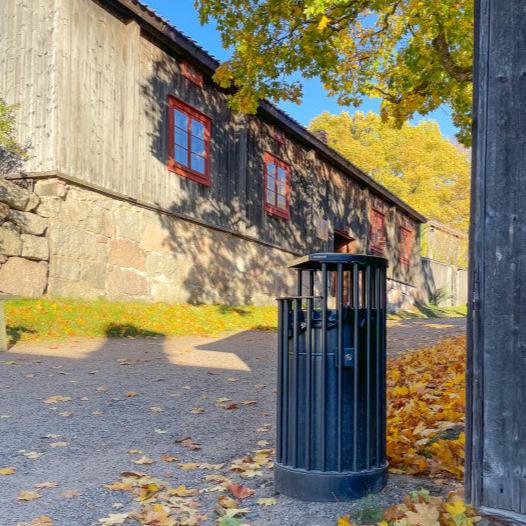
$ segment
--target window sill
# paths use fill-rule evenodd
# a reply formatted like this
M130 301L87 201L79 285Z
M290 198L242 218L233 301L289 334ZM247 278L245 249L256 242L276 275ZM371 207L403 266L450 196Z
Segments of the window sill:
M286 220L290 219L290 214L288 209L286 210L281 209L268 204L269 203L265 203L264 208L266 212L270 215L272 215Z
M210 187L211 185L210 177L208 175L204 175L182 166L173 162L168 164L168 170L181 176L187 178L204 186Z

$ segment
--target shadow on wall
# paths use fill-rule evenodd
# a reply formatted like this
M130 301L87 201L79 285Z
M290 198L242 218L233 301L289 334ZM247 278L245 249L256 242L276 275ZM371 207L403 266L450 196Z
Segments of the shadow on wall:
M293 217L288 221L266 215L263 210L263 163L261 153L251 133L247 131L248 124L233 116L226 106L224 96L208 86L199 88L180 75L178 63L165 55L151 64L151 75L141 87L147 123L151 154L166 167L167 161L167 96L174 94L190 105L207 113L212 119L211 163L212 169L211 186L207 187L179 175L167 173L172 179L167 187L173 202L162 202L163 196L155 198L157 206L175 213L193 217L207 224L264 239L273 244L290 247L299 252L307 251L301 229L305 227L300 218ZM270 303L275 296L289 292L289 273L286 267L293 255L217 230L210 229L161 213L160 218L161 226L167 234L164 250L171 252L178 274L173 278L186 295L185 301L192 303L213 303L239 304ZM299 207L292 197L291 210Z

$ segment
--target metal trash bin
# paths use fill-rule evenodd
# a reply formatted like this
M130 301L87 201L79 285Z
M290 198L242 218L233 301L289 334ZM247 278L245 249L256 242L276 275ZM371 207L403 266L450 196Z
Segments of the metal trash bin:
M316 253L298 259L289 267L297 270L296 296L278 298L278 346L277 433L275 475L275 491L295 498L312 501L334 501L355 499L383 489L387 481L386 440L386 259L381 257L333 253ZM315 288L321 289L321 294L315 296Z

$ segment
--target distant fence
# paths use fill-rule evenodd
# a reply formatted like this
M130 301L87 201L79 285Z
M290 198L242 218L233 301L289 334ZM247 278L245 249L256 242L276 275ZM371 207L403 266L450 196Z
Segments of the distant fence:
M454 306L466 304L468 295L468 273L466 269L442 263L428 258L421 257L423 280L423 294L428 303L442 291L444 295L439 302L439 306Z

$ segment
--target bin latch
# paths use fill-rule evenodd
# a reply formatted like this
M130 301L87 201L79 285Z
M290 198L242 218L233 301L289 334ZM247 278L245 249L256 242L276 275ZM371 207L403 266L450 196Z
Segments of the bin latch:
M354 347L344 347L343 351L343 367L350 367L354 366Z

